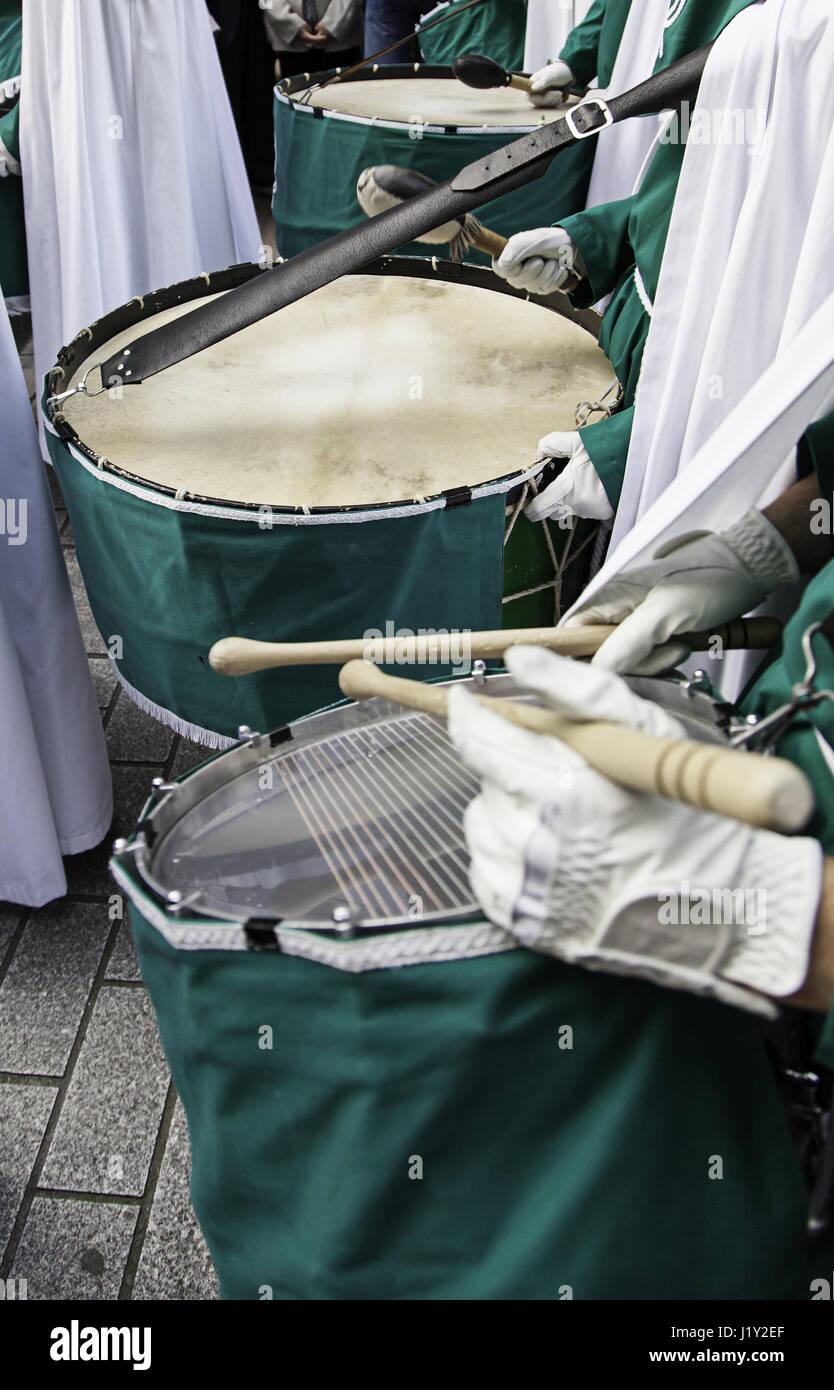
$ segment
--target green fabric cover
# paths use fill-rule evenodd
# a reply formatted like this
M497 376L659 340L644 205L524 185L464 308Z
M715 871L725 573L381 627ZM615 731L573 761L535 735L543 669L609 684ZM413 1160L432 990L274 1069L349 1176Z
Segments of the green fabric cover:
M72 522L79 562L96 622L106 643L115 634L123 638L123 658L117 663L124 678L150 700L192 724L232 737L243 722L262 732L340 699L336 667L300 667L229 678L211 671L207 651L220 636L235 635L278 641L315 640L363 633L391 621L403 628L496 628L501 620L504 496L496 495L456 508L355 524L258 527L255 523L198 515L155 505L105 483L82 467L49 431L47 441Z
M781 644L762 672L752 683L743 700L743 708L750 713L765 714L788 702L792 688L805 676L805 659L802 649L802 636L811 624L827 620L834 611L834 561L830 561L809 585L794 616L786 626ZM806 832L818 837L827 855L834 855L834 779L825 762L817 741L816 729L834 749L834 703L824 701L795 722L776 745L776 752L804 769L814 787L817 814ZM834 417L833 413L807 430L800 448L800 461L809 462L816 473L822 497L834 506ZM814 638L814 650L817 661L817 688L834 690L834 650L825 634L821 633ZM826 1018L818 1046L818 1061L834 1071L834 1007Z
M17 174L7 173L0 181L0 292L8 297L28 294L29 289L24 216L22 182ZM15 4L4 3L0 8L0 83L21 74L21 57L22 23L20 17L20 3ZM19 100L0 119L0 144L19 162Z
M274 106L276 146L276 183L273 203L278 251L288 258L363 220L356 196L356 182L364 168L384 162L417 169L435 181L444 181L468 164L519 137L499 132L470 135L424 132L421 139L409 138L408 127L391 128L327 117L318 119L308 110L297 110L276 99ZM541 179L476 210L484 224L506 237L527 228L561 220L584 206L593 158L593 140L586 140L562 152ZM413 243L400 249L400 254L427 256L434 248ZM411 67L386 67L384 75L414 77ZM489 264L489 257L473 249L466 258L474 263ZM531 107L531 126L539 119ZM414 78L416 98L419 79Z
M227 1298L301 1300L541 1300L576 1299L801 1298L808 1292L803 1233L805 1195L756 1022L739 1012L650 985L583 971L522 950L482 958L353 974L270 952L175 951L137 912L131 912L143 974L156 1010L165 1052L188 1118L193 1158L191 1197ZM273 1028L273 1050L258 1048L263 1024ZM573 1049L559 1049L560 1027L573 1028ZM723 1179L707 1176L713 1155L723 1158ZM423 1159L423 1179L408 1178L414 1155Z
M451 65L458 56L467 53L485 54L510 71L523 71L526 22L526 8L523 0L486 0L482 4L458 17L449 16L444 22L430 29L418 39L424 62L435 65ZM450 11L455 9L464 0L452 0Z
M580 83L586 86L596 79L596 86L606 88L610 83L632 0L594 0L584 20L573 29L558 56L567 63Z

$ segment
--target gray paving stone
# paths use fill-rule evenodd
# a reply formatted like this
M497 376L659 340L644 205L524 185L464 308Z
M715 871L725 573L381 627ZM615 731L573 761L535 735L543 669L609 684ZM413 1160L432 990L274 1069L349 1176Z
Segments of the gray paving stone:
M2 961L9 943L20 922L23 915L28 909L14 904L0 903L0 963Z
M209 748L180 737L170 774L172 780L180 776L213 756L215 750Z
M103 986L95 1006L40 1179L40 1186L64 1190L134 1195L143 1193L170 1078L158 1038L154 1014L144 990Z
M106 654L107 649L104 641L96 626L89 603L74 548L65 548L63 553L67 567L85 647L88 654Z
M142 766L117 765L112 768L114 807L114 819L112 828L100 845L83 854L65 857L64 862L69 892L73 894L107 896L117 891L107 869L114 839L120 836L127 836L134 830L139 814L149 794L153 778L163 772L162 764Z
M138 1215L138 1207L40 1196L35 1196L13 1263L11 1277L26 1278L28 1300L113 1300L118 1295Z
M111 980L138 981L142 978L129 920L125 916L105 971L106 978Z
M139 708L122 690L107 726L107 741L109 757L113 760L164 762L170 752L175 736L173 730Z
M4 1252L48 1122L57 1093L57 1088L38 1085L2 1084L0 1088L0 1258Z
M111 924L103 905L71 902L64 899L34 915L28 921L0 989L0 1070L26 1074L63 1075Z
M182 1105L178 1100L173 1116L132 1294L133 1300L156 1300L177 1301L218 1299L219 1292L216 1274L189 1199L190 1154L187 1124Z
M105 657L91 657L88 662L99 708L103 710L108 707L114 690L118 682L115 672L109 659Z

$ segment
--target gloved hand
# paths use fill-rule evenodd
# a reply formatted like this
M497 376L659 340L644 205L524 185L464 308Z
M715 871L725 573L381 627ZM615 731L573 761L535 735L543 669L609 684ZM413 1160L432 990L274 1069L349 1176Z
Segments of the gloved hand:
M659 797L627 792L589 768L582 758L557 740L518 728L486 708L465 689L453 686L449 695L449 733L467 765L482 779L482 790L466 809L464 827L471 860L470 883L487 916L527 947L585 967L637 977L718 1000L771 1018L776 1010L765 996L787 997L804 984L822 881L822 850L816 839L778 835ZM662 736L680 736L680 724L657 705L637 697L619 677L538 648L518 647L508 651L505 661L521 685L561 715L575 720L611 719Z
M753 508L724 533L696 532L683 535L656 550L653 561L615 578L568 620L568 626L598 623L619 623L618 631L606 640L593 658L595 664L612 671L650 674L679 663L690 653L684 644L668 642L676 633L709 628L752 611L777 589L798 581L800 574L793 552L779 532L761 512Z
M560 432L556 431L542 438L538 445L538 456L546 455L555 459L564 458L569 460L563 471L525 507L525 515L532 521L540 521L549 517L560 519L575 516L604 520L610 519L614 514L603 485L585 448L578 432Z
M556 107L565 102L566 89L576 84L576 78L568 64L558 58L534 73L531 78L530 100L535 105L541 107Z
M577 247L567 232L562 227L542 227L513 235L497 260L493 258L492 267L496 274L508 281L513 287L534 295L549 295L570 281L585 276L585 268Z

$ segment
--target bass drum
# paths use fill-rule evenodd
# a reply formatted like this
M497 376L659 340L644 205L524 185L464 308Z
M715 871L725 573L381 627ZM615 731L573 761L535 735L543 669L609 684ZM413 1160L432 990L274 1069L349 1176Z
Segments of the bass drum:
M528 301L490 272L443 262L387 258L361 274L343 278L145 382L142 386L45 402L47 440L73 525L77 555L97 624L130 697L182 732L215 746L229 742L240 724L268 728L340 698L335 670L322 667L258 673L231 680L212 671L206 657L216 639L229 635L292 641L400 630L473 630L506 626L551 623L587 579L592 528L530 524L520 509L547 475L535 449L542 433L574 426L577 402L596 401L611 383L611 370L595 339L596 315L575 313L563 295L549 307ZM47 398L81 381L86 371L135 336L138 324L157 325L260 271L246 266L164 289L115 311L86 330L62 352L47 386Z
M780 1298L802 1294L804 1202L796 1161L755 1018L695 997L576 968L532 952L483 918L471 893L461 815L478 786L437 721L376 700L330 710L244 743L168 786L157 786L131 841L117 843L112 872L127 895L142 968L192 1139L192 1200L227 1298L301 1300ZM638 693L662 699L696 737L722 738L713 702L662 681L640 681ZM511 678L499 673L477 681L486 694L514 694ZM723 1157L723 1181L709 1181L708 1163L715 1153Z
M458 82L449 67L415 64L364 69L342 80L335 71L317 76L313 87L307 74L277 84L274 105L276 161L273 204L278 252L286 259L363 220L355 191L360 173L371 165L388 164L413 168L437 182L451 178L466 166L543 124L560 118L568 108L535 108L524 93L512 88L477 90ZM543 177L474 211L487 227L507 237L522 230L556 222L584 208L597 138L592 137L562 151ZM414 242L397 253L426 256L426 247ZM488 264L488 257L472 248L466 258L473 263Z

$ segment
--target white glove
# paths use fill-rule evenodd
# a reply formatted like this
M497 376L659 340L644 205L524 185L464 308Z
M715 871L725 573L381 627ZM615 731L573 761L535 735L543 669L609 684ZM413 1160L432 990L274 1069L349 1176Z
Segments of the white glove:
M550 517L559 520L575 516L603 520L608 520L614 515L604 487L584 446L579 432L560 432L556 431L542 438L538 445L538 455L570 460L563 471L525 507L525 515L535 523Z
M564 104L566 90L577 82L570 66L561 60L557 59L533 73L531 80L530 100L535 105L541 107L554 107Z
M491 264L494 272L509 282L513 287L535 295L550 295L570 280L585 277L585 268L577 247L567 232L562 227L543 227L512 235L497 261L494 257Z
M614 579L568 620L567 626L591 623L619 624L618 631L605 641L593 659L595 664L614 671L647 674L671 667L690 654L685 644L667 642L675 633L706 629L755 610L776 589L799 581L799 568L787 542L761 512L753 508L723 533L695 532L681 536L656 550L652 561Z
M464 828L471 858L470 883L487 916L527 947L588 968L637 977L718 1000L770 1018L777 1012L765 996L784 997L796 992L805 981L822 879L822 850L816 839L778 835L659 797L628 792L591 770L583 759L555 739L517 728L485 707L464 689L452 686L449 697L449 731L466 764L482 779L482 790L465 811ZM521 684L562 715L575 720L611 719L662 736L680 735L681 726L658 706L637 697L619 677L535 647L517 647L507 652L506 663Z

